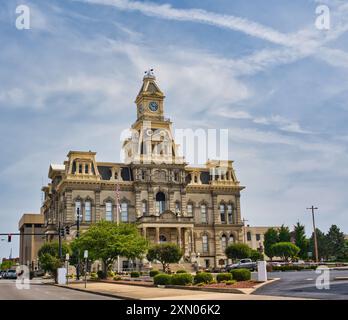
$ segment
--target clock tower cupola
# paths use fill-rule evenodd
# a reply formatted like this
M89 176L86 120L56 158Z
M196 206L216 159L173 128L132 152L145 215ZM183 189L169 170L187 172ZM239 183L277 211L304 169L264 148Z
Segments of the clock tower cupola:
M136 98L135 102L137 106L137 120L164 120L163 106L163 102L165 97L164 95L156 83L156 78L152 68L147 71L146 70L143 79L143 83L141 88Z

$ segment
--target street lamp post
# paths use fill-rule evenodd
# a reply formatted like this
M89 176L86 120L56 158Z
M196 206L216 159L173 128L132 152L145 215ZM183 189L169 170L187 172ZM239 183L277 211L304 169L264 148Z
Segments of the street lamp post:
M314 217L315 210L318 210L318 208L312 205L309 209L308 207L307 210L311 210L312 215L313 231L314 239L315 255L315 259L317 263L319 262L318 251L318 247L316 231L315 220L315 215Z

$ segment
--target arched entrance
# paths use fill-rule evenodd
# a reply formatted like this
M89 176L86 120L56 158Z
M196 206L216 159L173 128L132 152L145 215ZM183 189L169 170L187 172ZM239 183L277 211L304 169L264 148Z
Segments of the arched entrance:
M158 192L156 195L156 213L159 214L163 213L165 210L165 194L162 192Z

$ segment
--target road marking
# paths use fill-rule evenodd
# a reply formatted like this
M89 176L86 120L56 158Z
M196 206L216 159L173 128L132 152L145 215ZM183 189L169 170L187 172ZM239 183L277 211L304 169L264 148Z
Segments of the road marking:
M313 281L315 279L311 278L308 278L304 280L308 281Z

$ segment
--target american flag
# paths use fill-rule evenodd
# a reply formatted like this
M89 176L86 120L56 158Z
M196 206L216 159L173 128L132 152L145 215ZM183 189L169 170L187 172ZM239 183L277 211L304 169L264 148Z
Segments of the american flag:
M116 185L116 208L117 224L119 221L119 213L121 212L120 197L120 190L118 182Z

